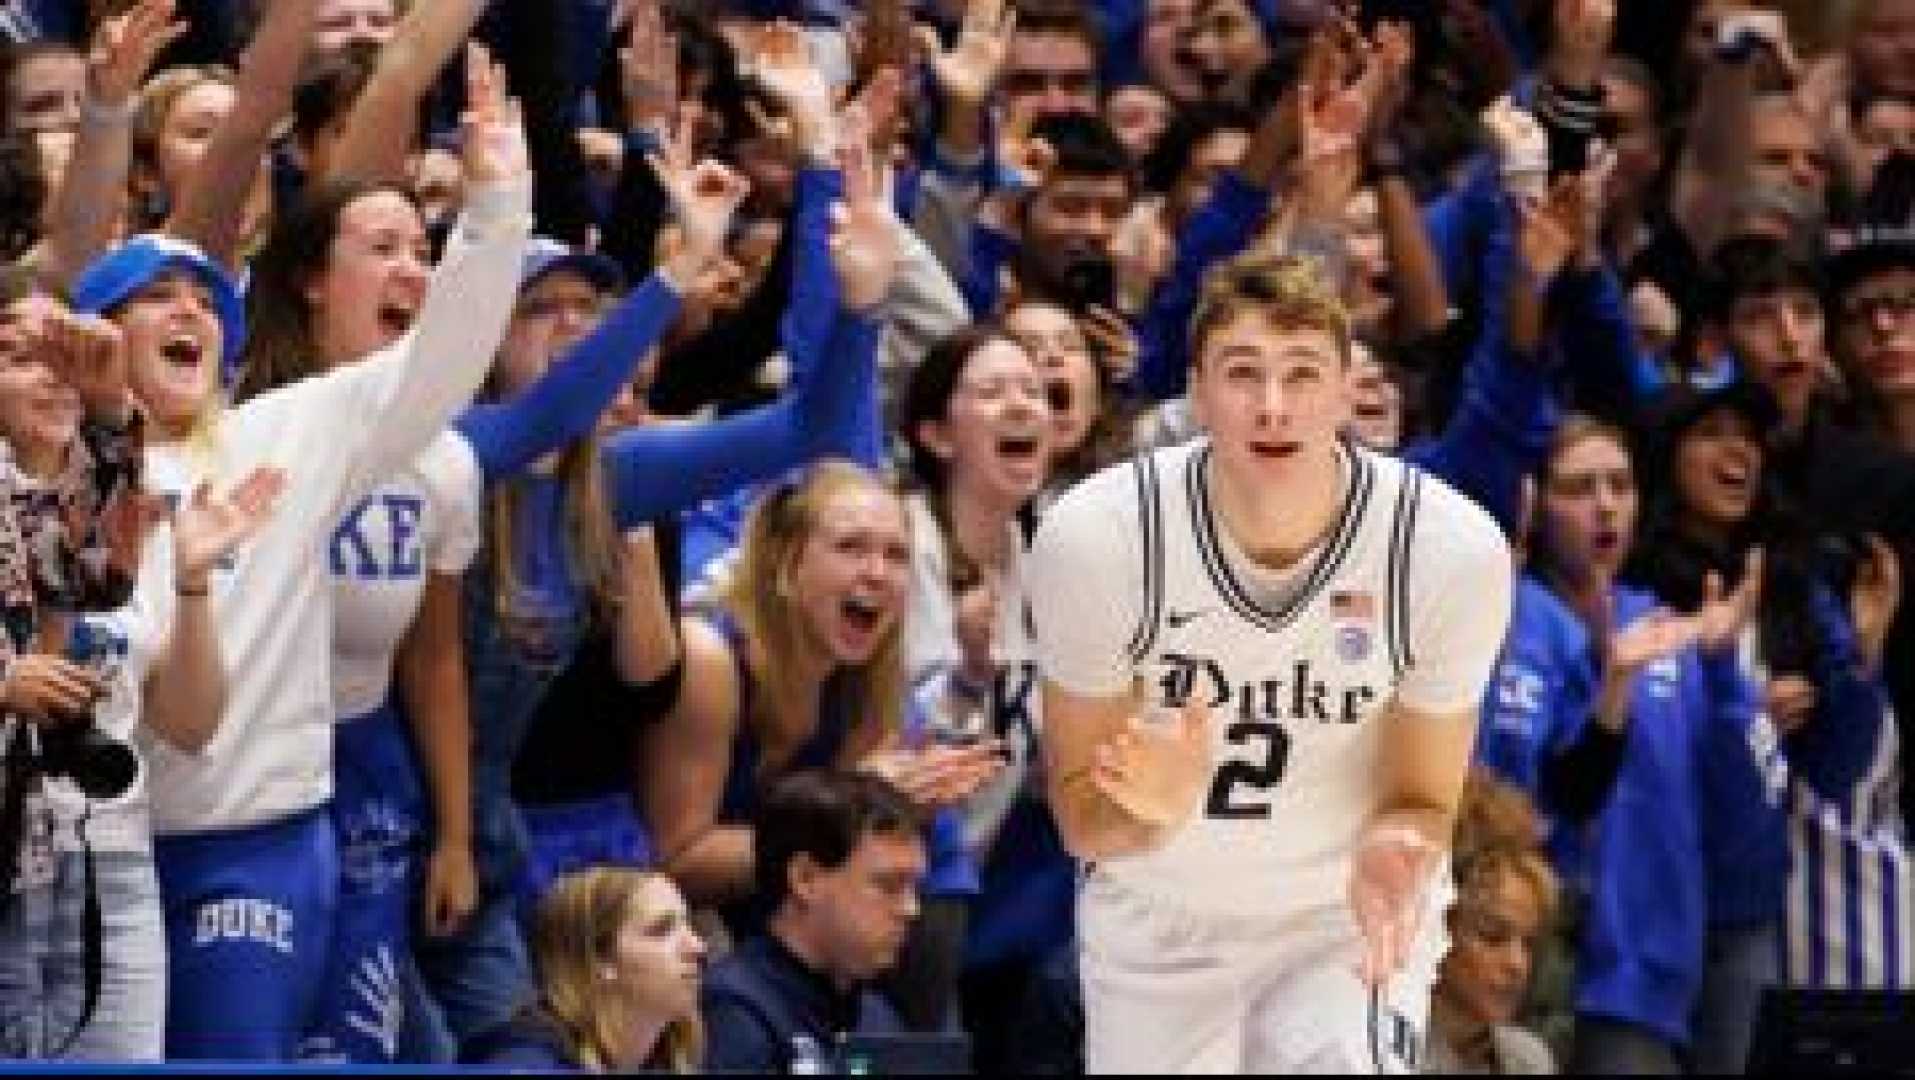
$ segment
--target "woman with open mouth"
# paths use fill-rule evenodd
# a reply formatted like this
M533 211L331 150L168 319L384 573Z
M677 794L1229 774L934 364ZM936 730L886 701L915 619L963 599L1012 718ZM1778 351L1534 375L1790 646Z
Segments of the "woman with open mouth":
M0 620L0 709L18 723L0 756L8 775L5 816L20 824L0 855L15 892L0 926L0 1030L7 1032L0 1054L12 1059L163 1061L166 999L165 926L153 859L147 789L134 738L159 739L188 754L202 747L227 685L209 605L203 602L206 577L272 510L282 477L263 469L227 498L202 490L181 505L162 535L124 525L150 512L141 482L144 422L126 387L123 338L102 320L77 318L20 274L0 272ZM98 932L100 999L88 1015L79 967L43 964L42 957L85 955L88 933L75 921L44 918L44 912L81 910L89 901L112 905ZM88 769L50 770L30 794L31 771L16 756L27 752L30 731L45 755L58 737L87 748ZM83 836L83 845L41 845L55 836Z
M1791 761L1816 767L1808 797L1845 800L1874 759L1885 712L1880 660L1894 609L1862 600L1842 601L1831 563L1801 512L1784 508L1767 478L1765 437L1782 419L1775 397L1763 385L1744 380L1704 393L1677 388L1660 401L1645 474L1661 479L1648 491L1642 538L1625 571L1675 610L1688 610L1700 602L1708 574L1733 583L1751 548L1764 551L1759 604L1743 655L1748 676L1764 689L1765 710ZM1737 1071L1745 1065L1762 992L1777 981L1792 852L1781 807L1711 799L1703 834L1710 867L1708 963L1697 1007L1693 1060L1701 1071ZM1876 568L1894 552L1877 537L1849 541L1850 560L1858 555L1862 574L1895 572Z
M1074 872L1049 819L1037 749L1041 723L1034 646L1025 612L1025 560L1034 505L1055 467L1059 420L1048 393L1048 374L1008 328L976 327L961 331L930 349L907 383L900 420L910 460L913 582L905 648L911 690L942 737L955 741L1002 739L1008 767L964 807L966 843L989 879L1001 881L1005 888L986 891L970 906L966 963L1026 972L1068 941ZM998 1026L977 1017L999 1015L1020 998L1022 982L993 994L968 986L965 1012L979 1032ZM1044 336L1040 309L1032 307L1017 325L1034 339ZM987 867L994 858L1018 859L1021 869L993 878Z
M737 567L716 607L683 618L684 682L674 715L645 737L643 802L662 865L697 904L719 907L736 940L761 929L766 913L753 902L751 816L761 792L778 777L806 768L872 769L885 775L933 812L963 800L997 769L995 744L924 747L905 682L902 641L911 554L906 511L897 494L872 474L847 462L824 462L764 495L749 517ZM976 889L954 817L933 817L927 846L933 857L925 890L934 898ZM943 1022L950 1001L947 987L943 1008L928 1010Z
M1507 653L1529 658L1532 668L1516 673L1505 663L1502 683L1576 687L1573 700L1531 720L1538 802L1554 816L1565 875L1600 884L1588 897L1577 972L1575 1068L1599 1072L1658 1067L1673 1071L1683 1055L1711 1050L1712 1024L1698 1022L1708 986L1705 941L1713 926L1738 926L1744 908L1761 911L1788 875L1778 789L1767 779L1796 769L1818 791L1839 792L1854 779L1853 754L1832 727L1814 739L1779 740L1739 651L1762 621L1764 552L1750 547L1726 571L1699 574L1693 598L1664 596L1618 580L1636 547L1639 502L1635 456L1625 435L1595 420L1571 416L1559 431L1539 484L1531 574L1549 595L1525 589ZM1727 507L1734 456L1692 449L1677 473L1690 472L1693 497ZM1591 647L1557 653L1567 671L1536 671L1531 638L1586 635ZM1706 426L1713 408L1694 412ZM1485 730L1511 727L1494 717ZM1729 438L1747 438L1731 425Z
M374 295L357 295L323 273L304 283L315 321L337 320L344 330L326 346L370 356L228 408L219 375L242 351L246 318L226 272L199 250L168 237L140 237L93 263L75 285L76 307L113 318L126 339L130 383L150 417L149 472L161 491L180 496L205 481L269 465L285 472L287 494L256 540L214 571L210 586L221 648L232 669L249 677L234 680L209 744L195 756L153 742L149 762L158 869L167 901L170 972L175 994L168 1008L168 1058L286 1061L297 1054L324 977L340 884L340 856L331 820L334 703L329 676L335 602L322 548L344 511L366 492L413 461L471 398L504 331L530 214L530 178L518 119L496 84L471 97L465 144L474 193L446 257L428 282L423 267L373 276ZM389 233L376 228L327 247L329 268L343 261L402 262ZM360 206L382 226L411 209L403 200L381 196ZM390 343L382 331L402 305L418 322L408 335Z

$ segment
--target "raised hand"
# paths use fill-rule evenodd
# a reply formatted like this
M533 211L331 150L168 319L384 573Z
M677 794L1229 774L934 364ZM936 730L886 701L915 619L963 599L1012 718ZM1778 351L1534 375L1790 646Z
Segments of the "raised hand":
M1557 78L1572 86L1587 87L1597 84L1613 38L1616 13L1616 0L1556 0L1554 11L1554 40L1550 67Z
M635 129L652 127L670 122L676 114L682 87L679 66L679 43L677 35L667 30L658 0L624 0L614 17L613 26L623 25L628 20L627 43L618 53L624 96L630 125Z
M493 61L489 50L475 42L468 45L466 68L467 88L466 111L463 117L463 155L468 182L474 186L515 184L527 181L530 175L529 157L519 103L508 96L505 71Z
M1764 571L1764 553L1760 547L1750 550L1746 557L1742 577L1736 589L1726 593L1720 576L1712 572L1705 576L1703 601L1691 618L1697 643L1703 648L1716 651L1735 647L1743 630L1751 623L1759 611Z
M175 0L142 0L122 15L102 21L90 44L87 61L88 91L93 102L108 109L126 106L138 91L159 55L187 32L189 23L175 18Z
M1016 23L1016 12L1002 0L969 0L957 38L950 51L943 50L935 30L927 26L918 28L918 36L934 77L944 97L958 107L977 107L990 96L1006 58Z
M1365 946L1357 972L1366 986L1378 987L1404 965L1416 937L1428 886L1441 862L1441 851L1416 827L1382 817L1365 828L1353 858L1348 901Z
M1139 822L1158 828L1175 827L1190 818L1210 785L1215 769L1215 747L1210 710L1194 697L1173 723L1166 725L1135 718L1110 740L1096 748L1091 775L1092 784L1105 797Z
M1895 549L1879 536L1870 533L1865 539L1869 555L1858 568L1850 589L1849 608L1865 667L1872 673L1879 670L1887 635L1901 604L1902 586L1899 557Z
M722 257L731 222L751 187L742 175L715 160L709 159L693 164L693 124L681 120L662 153L647 159L673 207L678 243L673 255L666 263L668 274L683 287L692 285L712 262Z
M122 423L133 407L127 383L127 362L122 334L114 324L98 317L63 313L44 323L43 354L53 373L76 392L88 414L112 424Z
M1770 680L1766 688L1766 712L1777 733L1785 737L1792 735L1811 719L1819 699L1814 683L1798 675L1785 675Z
M811 55L808 43L800 29L788 21L778 20L759 30L746 66L750 77L781 103L795 127L801 148L817 153L826 153L831 146L833 101L827 80Z
M1508 97L1502 97L1487 108L1481 118L1496 150L1505 189L1516 198L1539 201L1547 197L1549 157L1546 132L1532 114L1514 105Z
M886 172L877 162L868 140L868 123L861 110L855 107L847 111L845 141L838 154L844 180L845 201L833 207L830 254L840 285L844 307L859 312L872 310L885 300L895 276L901 248L899 231L902 227L890 205Z
M1077 320L1081 330L1091 347L1100 367L1116 382L1126 381L1133 374L1140 359L1141 347L1130 321L1116 312L1102 306L1092 305Z
M1578 176L1562 176L1552 185L1547 201L1540 205L1519 201L1517 208L1519 224L1516 252L1519 263L1535 283L1545 284L1553 280L1586 243L1586 187Z
M1392 122L1408 95L1410 71L1415 57L1415 38L1413 29L1405 22L1383 21L1376 27L1366 67L1355 88L1365 101L1370 125L1374 128Z
M286 486L286 473L279 468L257 467L224 496L215 495L209 483L200 484L188 500L183 501L173 516L173 537L176 580L189 587L200 587L214 566L260 529L272 514Z

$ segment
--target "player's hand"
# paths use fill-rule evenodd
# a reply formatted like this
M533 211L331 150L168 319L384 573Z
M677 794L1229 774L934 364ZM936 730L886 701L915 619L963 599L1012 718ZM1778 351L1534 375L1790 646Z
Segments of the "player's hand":
M1096 748L1091 777L1098 791L1138 821L1156 828L1175 827L1189 818L1204 794L1215 772L1215 747L1210 710L1193 697L1173 724L1165 725L1135 717L1111 739Z
M1378 987L1405 964L1417 934L1427 888L1441 862L1441 853L1420 828L1385 814L1369 824L1357 845L1349 890L1349 904L1365 945L1358 972L1366 986Z

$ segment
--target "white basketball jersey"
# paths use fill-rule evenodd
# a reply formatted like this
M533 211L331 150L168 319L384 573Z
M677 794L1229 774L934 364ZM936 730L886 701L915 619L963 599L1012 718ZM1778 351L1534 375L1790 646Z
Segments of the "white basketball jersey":
M1343 908L1354 841L1375 804L1382 716L1410 663L1409 555L1430 481L1411 466L1355 448L1346 451L1346 495L1335 524L1319 550L1300 566L1286 602L1272 608L1238 572L1244 561L1224 533L1211 504L1206 465L1212 450L1206 442L1141 456L1134 465L1141 520L1145 600L1130 648L1148 704L1175 713L1193 696L1211 708L1218 768L1196 815L1163 848L1101 864L1098 871L1150 892L1175 888L1183 901L1203 909L1263 917Z

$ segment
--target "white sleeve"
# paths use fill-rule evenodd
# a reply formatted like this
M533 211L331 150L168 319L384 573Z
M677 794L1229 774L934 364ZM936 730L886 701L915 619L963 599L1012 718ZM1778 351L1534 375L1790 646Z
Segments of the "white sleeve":
M327 373L301 403L297 421L318 424L331 444L346 455L340 488L333 492L330 518L409 463L449 426L457 411L471 400L489 371L513 310L524 248L530 232L530 184L487 187L470 199L430 284L414 327L406 336L362 362Z
M1478 707L1508 630L1513 600L1514 561L1497 523L1471 501L1427 477L1406 567L1410 638L1409 663L1397 690L1397 702L1421 713L1446 714Z
M1026 586L1036 641L1038 666L1043 676L1069 692L1086 697L1114 697L1131 689L1135 667L1130 651L1144 606L1144 578L1134 466L1106 471L1074 488L1048 511L1041 522L1026 565Z
M467 440L455 432L449 432L429 452L431 458L423 472L434 506L432 534L427 537L427 561L432 572L442 574L462 574L470 567L480 547L483 527L483 479L475 456Z
M947 541L930 516L913 514L913 535L912 582L904 632L905 658L909 685L927 701L941 701L951 675L961 663L945 548Z

